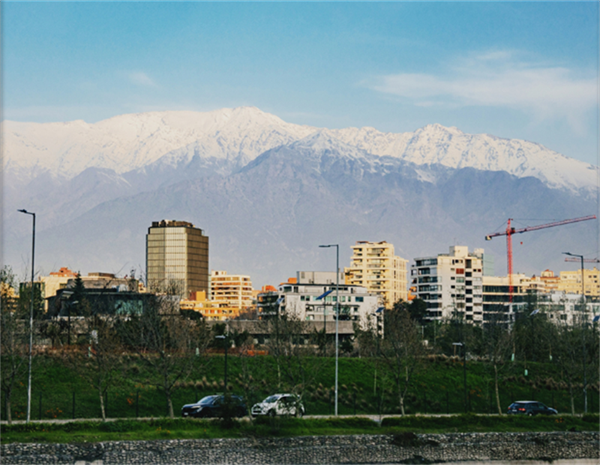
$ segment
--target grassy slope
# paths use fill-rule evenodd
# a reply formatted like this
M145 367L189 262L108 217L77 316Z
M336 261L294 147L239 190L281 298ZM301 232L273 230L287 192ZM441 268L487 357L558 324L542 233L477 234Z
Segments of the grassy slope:
M41 419L61 418L65 419L73 417L73 393L75 393L75 418L100 418L98 395L75 373L64 366L57 357L36 357L33 385L32 419ZM379 405L383 406L383 413L397 413L397 396L391 388L390 377L380 369L376 372L375 365L371 359L341 358L339 362L339 414L379 413ZM416 375L407 399L407 413L460 413L464 411L463 394L463 368L461 362L450 360L428 361ZM536 399L554 407L562 413L570 412L568 392L558 382L560 373L555 365L548 363L527 363L528 376L524 377L524 364L511 363L502 368L501 399L503 411L514 400ZM121 375L118 381L109 391L107 400L109 417L132 418L136 416L136 405L140 417L166 416L165 394L147 382L149 375L141 365L134 363L137 374ZM234 393L245 395L249 405L277 391L288 390L285 386L277 387L277 372L271 357L258 357L246 360L253 380L245 390L239 378L242 361L236 356L229 356L229 383ZM176 414L183 404L193 402L196 398L222 391L223 356L213 356L205 366L197 371L174 392L173 401ZM308 389L304 399L308 414L332 414L333 408L329 401L334 380L334 359L314 359L313 365L318 372L315 382ZM477 413L495 413L491 369L481 362L467 362L470 411ZM23 379L13 397L13 419L25 418L26 385ZM598 412L598 394L594 387L588 389L588 412ZM576 411L583 412L582 396L579 388L576 400ZM386 387L382 403L380 398L382 385ZM7 418L2 398L2 419Z

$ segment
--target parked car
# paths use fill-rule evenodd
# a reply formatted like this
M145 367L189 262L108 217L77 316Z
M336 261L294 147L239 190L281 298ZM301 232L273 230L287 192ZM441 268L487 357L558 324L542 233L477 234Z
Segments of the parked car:
M183 405L181 412L183 417L196 417L200 418L221 417L227 413L227 407L231 408L230 413L232 417L242 417L248 414L247 408L242 398L235 395L229 396L230 404L226 405L225 395L212 395L210 396L206 396L196 403Z
M511 404L508 408L507 414L521 414L530 416L534 416L539 414L550 415L554 415L558 413L555 409L548 407L544 404L540 402L534 401L518 401Z
M261 402L254 405L251 410L251 413L254 417L262 415L276 416L277 415L293 415L301 418L305 413L305 409L298 396L291 394L276 394L268 397Z

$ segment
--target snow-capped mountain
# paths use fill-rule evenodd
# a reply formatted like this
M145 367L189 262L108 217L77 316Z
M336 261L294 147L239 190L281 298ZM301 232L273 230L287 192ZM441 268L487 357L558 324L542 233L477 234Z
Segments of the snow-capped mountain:
M188 161L195 152L204 157L231 159L242 155L252 159L272 147L288 143L313 132L313 128L287 123L275 116L251 107L231 108L211 112L171 111L121 115L93 124L77 121L61 123L36 123L4 122L5 152L5 169L22 173L28 171L35 174L45 171L64 177L70 178L91 167L106 168L122 173L142 168L166 156L165 163Z
M435 124L407 133L384 133L372 128L353 128L329 130L287 123L252 106L208 112L172 111L122 115L93 124L77 121L62 123L20 123L8 121L4 123L4 170L19 179L31 179L45 171L55 177L72 178L88 168L107 168L121 174L150 167L154 170L188 165L195 158L220 164L224 175L228 171L224 166L238 168L271 148L292 143L318 132L327 134L332 145L335 139L374 155L395 157L419 165L439 164L456 169L469 167L487 171L503 171L518 177L534 176L552 188L593 191L597 182L597 167L569 158L535 143L514 139L505 139L485 134L469 135L454 127L448 128Z

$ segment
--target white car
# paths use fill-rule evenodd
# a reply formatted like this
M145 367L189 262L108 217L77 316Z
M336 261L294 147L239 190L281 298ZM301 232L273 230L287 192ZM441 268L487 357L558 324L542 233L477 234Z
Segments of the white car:
M276 394L268 397L261 402L254 405L251 410L251 415L254 417L262 415L276 416L277 415L292 415L298 417L302 417L305 413L305 409L297 395L291 394Z

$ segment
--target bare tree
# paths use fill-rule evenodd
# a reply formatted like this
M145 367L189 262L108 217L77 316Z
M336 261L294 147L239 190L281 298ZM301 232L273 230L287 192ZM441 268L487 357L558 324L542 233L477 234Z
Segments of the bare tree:
M399 405L402 415L405 415L405 398L411 384L413 376L425 352L422 339L416 323L412 320L408 311L404 307L385 312L385 336L381 342L380 347L381 358L396 384Z
M210 332L203 320L194 320L181 317L178 298L167 296L156 296L147 302L142 314L126 317L120 326L120 332L129 346L154 376L145 381L163 390L167 400L169 415L172 419L174 415L172 400L172 393L178 382L186 380L193 370L200 367L207 345L210 339Z
M103 421L107 420L104 400L107 390L116 382L122 360L122 349L121 342L114 325L116 317L112 315L95 315L85 318L86 329L90 342L81 344L76 350L69 350L64 352L65 363L76 371L97 392Z
M499 370L504 366L504 362L509 353L512 346L512 338L507 324L504 320L503 307L500 307L497 312L488 312L487 319L484 323L482 340L483 352L493 369L494 385L494 390L498 414L502 415L503 411L501 405L499 391Z
M29 312L26 305L19 305L17 299L13 294L16 282L11 267L5 266L0 272L0 354L2 362L0 371L1 377L1 388L4 395L6 413L8 422L12 423L12 414L11 401L16 383L25 375L27 369L28 351L29 342L26 322Z
M309 329L307 323L301 320L295 311L280 313L273 318L262 321L263 329L269 336L266 346L275 363L279 390L284 385L301 401L306 391L307 387L313 383L319 373L321 364L315 356L313 348L305 344L306 340L309 335Z

